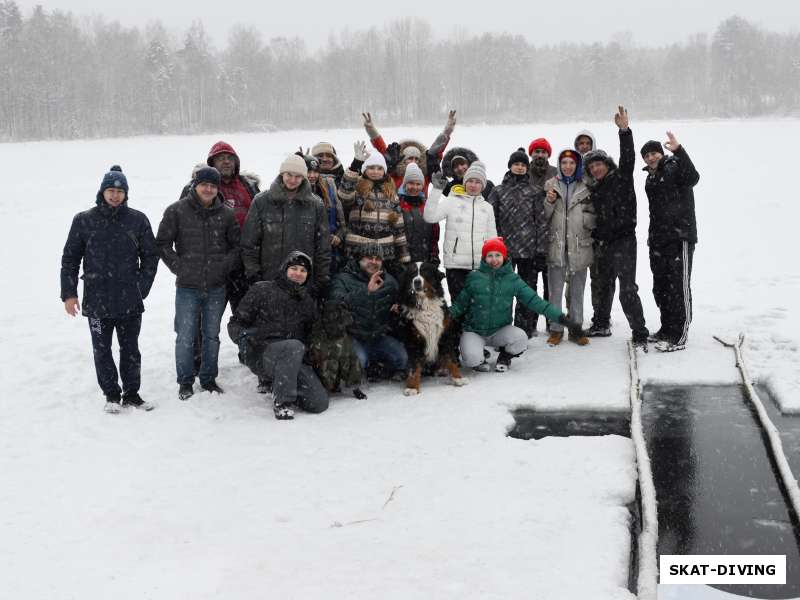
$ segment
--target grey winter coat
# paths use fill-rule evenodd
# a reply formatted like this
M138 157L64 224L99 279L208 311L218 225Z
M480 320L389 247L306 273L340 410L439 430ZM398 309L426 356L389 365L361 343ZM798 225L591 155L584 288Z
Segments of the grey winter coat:
M238 265L239 255L240 229L232 210L224 206L222 197L219 193L209 208L203 208L193 188L189 194L166 208L155 239L162 260L176 276L176 286L203 290L207 290L225 286L227 275Z
M569 272L578 272L590 266L593 261L593 246L592 231L595 226L595 218L594 209L590 199L590 191L581 180L567 184L560 174L545 184L545 190L555 189L557 196L554 203L545 200L544 207L545 216L549 224L547 260L549 266L566 267Z
M280 175L273 182L269 189L258 194L254 199L246 219L242 233L242 256L246 276L251 279L272 280L279 276L281 264L290 252L298 250L312 257L314 283L318 290L327 286L330 278L330 242L327 215L321 199L312 193L309 182L304 178L294 197L290 201Z

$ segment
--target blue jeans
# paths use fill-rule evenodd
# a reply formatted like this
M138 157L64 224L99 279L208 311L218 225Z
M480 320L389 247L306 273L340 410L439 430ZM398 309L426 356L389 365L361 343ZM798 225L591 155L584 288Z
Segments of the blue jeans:
M403 344L391 336L383 335L372 341L361 341L353 338L353 344L354 348L363 369L367 367L370 361L374 360L382 363L392 372L402 371L406 368L408 360L407 352Z
M194 359L193 344L197 334L198 326L202 327L201 363L199 377L201 384L209 383L218 376L218 358L220 343L219 336L221 319L226 306L226 290L224 286L205 291L191 288L176 287L175 318L176 345L175 350L177 377L178 384L192 384L194 380Z

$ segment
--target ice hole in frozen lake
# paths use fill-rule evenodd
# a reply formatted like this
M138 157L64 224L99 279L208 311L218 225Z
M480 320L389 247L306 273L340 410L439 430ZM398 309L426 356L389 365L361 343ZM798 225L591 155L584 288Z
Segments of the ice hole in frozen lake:
M532 439L539 439L550 436L564 437L571 436L597 436L614 434L630 437L630 414L626 412L574 411L538 411L527 408L520 408L511 412L515 420L515 426L507 433L510 437L527 440Z
M768 450L767 439L741 385L720 386L645 386L642 393L642 421L655 484L658 507L658 554L709 554L732 555L782 554L787 556L787 585L716 585L712 587L737 595L756 598L795 598L800 596L800 541L797 517L791 508L775 464ZM757 391L773 422L780 432L785 453L795 476L800 472L800 417L780 414L767 389L758 386Z

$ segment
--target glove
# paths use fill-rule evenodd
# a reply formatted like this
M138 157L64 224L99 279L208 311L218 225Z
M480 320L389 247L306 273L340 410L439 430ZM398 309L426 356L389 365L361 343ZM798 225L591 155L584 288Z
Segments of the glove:
M387 147L387 151L385 155L386 160L387 164L387 171L391 173L395 170L396 166L400 163L402 156L401 157L400 143L394 142Z
M379 133L372 120L371 113L367 112L361 114L364 120L364 124L365 130L371 140L379 137Z
M441 171L438 171L431 176L431 182L434 188L438 190L443 190L447 183L447 179Z
M444 133L449 136L451 135L453 131L456 124L456 110L450 110L446 124L444 129Z
M429 150L426 153L426 166L428 175L431 176L435 173L441 171L441 165L438 157L439 156Z
M354 143L354 160L358 160L362 163L371 155L366 149L366 143L363 141L358 141Z
M571 338L576 339L586 336L581 323L578 323L569 319L566 315L562 314L559 318L558 321L561 325L566 326L568 330Z
M547 272L547 259L545 254L536 254L534 258L534 268L539 272Z

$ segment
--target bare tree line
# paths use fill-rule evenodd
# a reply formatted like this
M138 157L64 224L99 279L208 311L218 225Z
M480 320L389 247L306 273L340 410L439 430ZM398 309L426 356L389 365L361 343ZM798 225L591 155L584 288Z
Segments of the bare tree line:
M231 31L225 49L215 50L200 20L192 23L181 39L174 39L159 22L142 29L100 19L88 21L60 11L48 12L38 5L26 19L13 0L0 0L0 140L15 140L114 136L131 134L358 126L361 110L369 109L383 123L438 122L448 106L473 121L508 122L602 118L610 105L631 104L643 118L699 118L797 115L800 110L800 35L765 31L736 16L722 22L712 36L696 35L683 42L660 48L635 46L625 34L609 42L535 46L521 36L489 33L437 41L427 21L405 18L368 30L332 32L320 50L311 52L300 38L276 38L265 41L255 28L238 27Z

